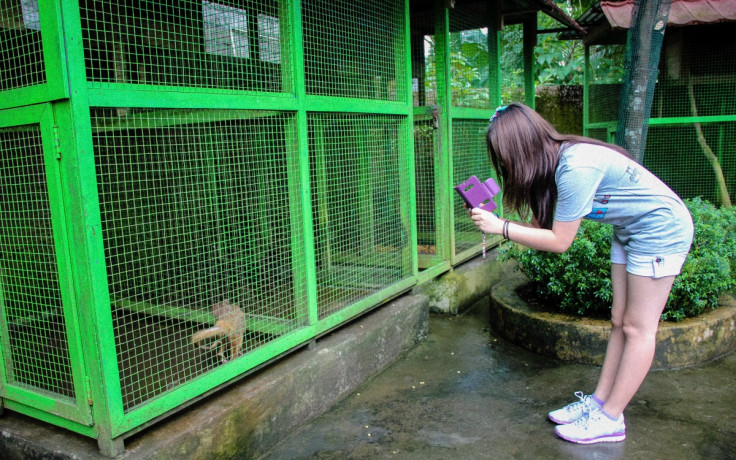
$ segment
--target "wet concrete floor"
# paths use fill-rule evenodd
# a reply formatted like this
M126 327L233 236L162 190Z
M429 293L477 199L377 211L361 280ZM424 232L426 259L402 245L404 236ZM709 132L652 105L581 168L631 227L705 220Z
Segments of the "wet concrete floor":
M546 413L573 401L573 391L593 392L600 368L594 366L567 364L527 351L495 335L489 328L488 301L486 297L460 316L435 316L431 318L428 338L386 370L368 381L328 412L305 425L278 444L265 458L269 460L292 459L536 459L736 459L736 352L712 362L691 368L651 372L627 409L627 438L624 442L587 445L571 444L556 437L553 424L547 420Z

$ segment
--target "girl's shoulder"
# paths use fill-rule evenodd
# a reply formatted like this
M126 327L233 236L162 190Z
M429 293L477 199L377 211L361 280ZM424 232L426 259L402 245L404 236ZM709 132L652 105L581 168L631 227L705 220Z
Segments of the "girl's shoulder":
M560 148L560 166L575 167L590 167L598 169L605 169L605 165L613 162L615 163L626 158L616 151L610 148L605 146L581 142L574 143L563 143Z

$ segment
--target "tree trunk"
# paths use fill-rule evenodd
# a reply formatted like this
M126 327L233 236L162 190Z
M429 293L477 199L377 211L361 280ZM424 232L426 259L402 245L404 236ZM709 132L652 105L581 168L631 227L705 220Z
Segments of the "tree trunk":
M616 144L626 149L640 164L643 160L655 84L657 79L659 58L670 7L672 0L635 0L632 12L632 17L628 37L622 92L620 98L616 139Z

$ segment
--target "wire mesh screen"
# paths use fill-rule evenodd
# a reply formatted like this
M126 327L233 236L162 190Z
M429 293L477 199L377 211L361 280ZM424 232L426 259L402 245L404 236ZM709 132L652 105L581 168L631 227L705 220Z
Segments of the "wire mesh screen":
M45 83L46 79L41 36L39 9L37 0L3 0L0 4L0 91L8 90L32 86Z
M487 154L487 148L485 144L485 137L488 124L487 120L454 120L452 128L453 184L460 184L472 175L476 176L483 181L492 176L492 169ZM481 235L466 212L464 203L458 193L453 193L453 205L455 240L455 254L481 244ZM500 196L493 199L500 205Z
M211 1L205 0L79 0L88 81L98 84L103 83L138 84L205 88L223 90L285 91L290 77L283 62L290 55L289 42L281 31L288 30L288 18L280 14L279 3L263 0Z
M304 0L302 4L302 14L306 88L307 94L393 101L404 100L406 92L405 56L404 51L404 3L391 0L368 0L357 2L342 0Z
M92 116L97 173L108 276L125 409L129 409L304 324L304 285L292 275L303 272L301 245L292 243L291 221L300 222L299 206L290 206L287 165L293 143L287 142L291 116L272 112L216 110L164 110L136 111L120 118L114 109L94 109Z
M499 53L501 53L500 62L501 90L502 103L525 102L524 65L523 24L512 24L504 27L499 34L499 40L500 46Z
M411 55L412 85L413 107L437 105L436 51L434 34L435 22L433 11L422 11L418 13L412 10L411 23Z
M732 194L736 187L735 151L736 118L736 45L732 38L736 28L731 24L669 28L666 33L660 58L658 81L655 87L643 164L655 173L684 198L701 196L715 203L724 203L721 184ZM615 71L591 67L591 77L589 108L589 135L609 142L616 127L621 86ZM621 54L625 45L591 47L591 53ZM718 180L719 174L723 175L723 181Z
M708 26L668 29L660 62L659 78L653 101L644 164L666 180L668 184L685 197L701 196L715 203L722 204L727 200L720 192L722 185L733 195L736 185L736 87L736 43L733 39L736 28L734 24L720 24ZM667 119L678 117L711 117L710 121L698 121L668 125ZM674 150L678 160L671 159ZM718 180L722 174L724 181Z
M392 116L333 114L314 113L309 116L310 167L317 270L319 313L321 317L340 310L358 300L411 276L411 263L408 213L406 155L407 144L403 135L405 118Z
M713 203L721 204L722 200L713 164L705 151L711 149L722 173L731 196L736 188L736 121L727 123L709 123L701 126L702 140L692 124L684 125L664 126L650 125L646 152L643 164L656 174L683 198L701 197Z
M452 105L458 107L481 108L490 109L489 68L488 35L487 20L482 13L471 8L475 5L458 3L454 8L450 9L449 21L450 33L449 37L450 57Z
M589 47L589 60L588 65L589 79L589 95L590 101L588 109L589 115L588 123L611 123L615 124L617 119L625 52L627 47L623 44L614 44L612 45L594 45ZM605 141L607 141L607 129L588 134Z
M437 194L439 186L436 179L439 172L439 164L437 156L439 151L436 121L430 116L421 117L415 115L414 128L414 143L416 179L416 203L417 237L418 251L420 255L433 255L442 254L441 248L437 248L445 240L437 238Z
M8 383L47 391L57 395L74 398L69 354L52 225L52 221L40 128L37 124L17 127L0 129L0 323L3 340L5 367Z

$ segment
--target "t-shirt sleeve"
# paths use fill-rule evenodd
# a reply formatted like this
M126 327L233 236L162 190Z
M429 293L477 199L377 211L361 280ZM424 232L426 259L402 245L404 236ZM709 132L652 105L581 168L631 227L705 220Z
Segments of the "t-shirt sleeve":
M556 174L556 181L558 192L558 199L555 214L555 220L566 222L577 220L586 216L592 212L595 194L604 176L604 172L597 168L588 166L574 167L566 163L561 165Z

